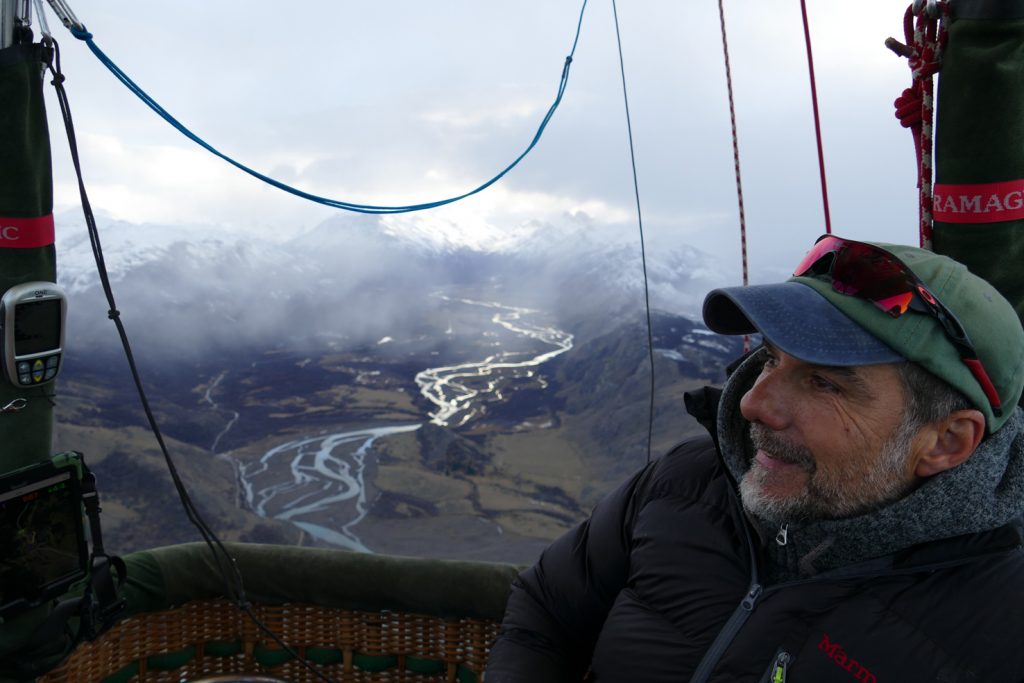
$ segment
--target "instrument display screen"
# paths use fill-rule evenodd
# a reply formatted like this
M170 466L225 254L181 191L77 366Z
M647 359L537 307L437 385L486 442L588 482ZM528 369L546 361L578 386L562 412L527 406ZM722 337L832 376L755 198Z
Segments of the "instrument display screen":
M45 352L60 349L61 302L55 298L50 300L20 302L15 306L14 329L15 355L20 356Z
M40 480L25 484L24 474L14 483L7 477L0 481L0 615L15 610L20 606L29 607L65 590L68 586L86 575L86 560L81 503L77 481L72 470L59 471L49 467Z
M54 380L63 367L67 299L63 289L55 283L40 281L22 283L12 286L0 296L0 363L9 382L19 388L37 387Z

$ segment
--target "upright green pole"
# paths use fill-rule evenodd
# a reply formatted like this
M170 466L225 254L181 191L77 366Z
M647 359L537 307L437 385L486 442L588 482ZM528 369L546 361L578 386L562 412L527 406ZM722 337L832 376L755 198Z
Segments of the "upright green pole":
M16 284L31 281L56 281L50 148L42 90L45 47L25 41L25 35L15 32L11 45L0 50L0 294ZM53 383L27 388L16 387L4 377L0 377L0 474L47 459L52 455L53 411ZM23 403L21 410L11 409ZM0 0L13 5L13 0Z
M6 48L13 43L14 29L14 0L0 0L0 49Z
M940 71L937 103L933 249L964 263L973 272L989 280L1014 306L1024 319L1024 0L952 0L950 7L952 18Z

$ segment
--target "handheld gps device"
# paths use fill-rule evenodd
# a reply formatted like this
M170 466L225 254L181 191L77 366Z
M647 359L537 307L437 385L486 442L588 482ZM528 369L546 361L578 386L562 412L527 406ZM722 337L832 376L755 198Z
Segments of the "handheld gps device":
M77 452L58 455L54 459L0 476L0 619L4 619L56 597L87 575L88 555L84 529L82 496L80 484L83 464Z
M42 281L17 284L8 289L0 299L0 352L4 373L11 383L19 387L30 387L53 381L61 367L65 334L65 324L67 305L64 290L54 283Z

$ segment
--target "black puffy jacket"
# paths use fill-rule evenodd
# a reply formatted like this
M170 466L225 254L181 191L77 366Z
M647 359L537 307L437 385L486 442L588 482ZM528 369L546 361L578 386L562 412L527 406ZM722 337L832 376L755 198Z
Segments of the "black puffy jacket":
M741 508L735 488L711 438L684 443L644 469L598 505L589 520L556 541L514 583L500 637L494 647L486 675L487 683L567 681L739 681L792 683L1018 682L1024 681L1024 525L1019 521L993 530L926 543L884 557L773 585L760 579L761 550Z

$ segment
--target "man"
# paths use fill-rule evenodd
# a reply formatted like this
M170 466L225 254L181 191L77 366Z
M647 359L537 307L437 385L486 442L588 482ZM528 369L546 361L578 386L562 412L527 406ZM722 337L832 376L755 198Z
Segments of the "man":
M910 247L865 244L828 236L819 241L786 283L711 291L703 306L707 327L722 334L762 333L765 343L735 370L722 390L688 396L688 408L711 432L709 437L680 445L605 498L581 526L556 541L515 581L486 681L738 681L803 682L1024 681L1024 414L1016 408L1024 385L1024 333L1012 306L990 286L948 258Z

